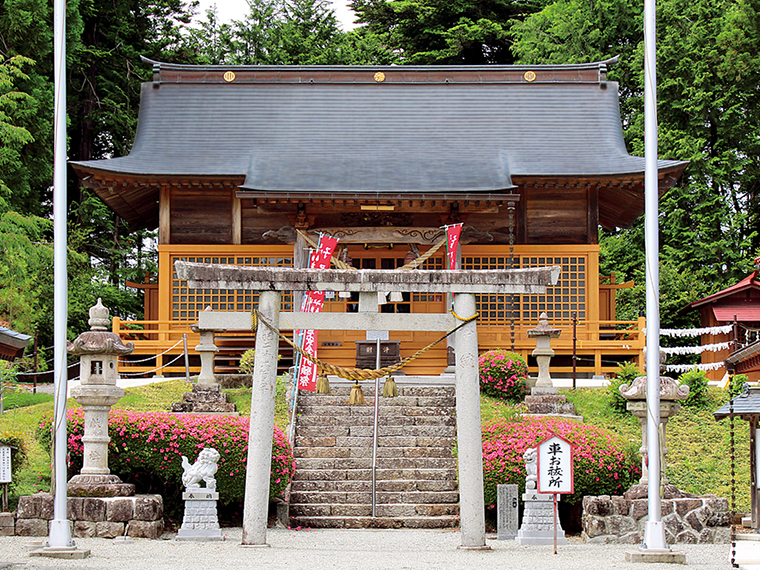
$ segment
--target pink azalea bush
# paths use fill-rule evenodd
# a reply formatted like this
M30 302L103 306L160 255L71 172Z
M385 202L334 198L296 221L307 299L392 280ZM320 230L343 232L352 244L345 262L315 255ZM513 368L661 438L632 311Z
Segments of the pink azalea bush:
M565 496L562 500L572 504L582 501L583 495L608 495L623 494L640 476L640 459L634 446L625 442L611 432L597 427L558 418L525 418L518 422L497 421L485 425L482 430L485 504L488 510L496 510L497 484L518 484L520 493L524 492L526 475L523 454L527 448L536 446L553 433L569 441L574 447L574 494Z
M482 393L502 400L515 401L521 401L527 393L528 366L522 357L516 353L504 350L492 350L482 354L479 358L479 369L480 387Z
M139 492L161 493L167 503L179 497L182 490L182 475L181 456L186 455L192 464L203 447L214 447L220 454L216 476L220 502L229 503L241 502L244 497L249 418L226 416L191 416L157 412L145 413L113 409L109 416L109 469L126 482L135 483ZM274 427L270 487L270 498L281 497L295 472L295 461L291 447L281 429ZM84 413L82 407L68 410L68 446L71 470L76 473L81 468L83 444L81 440L84 430ZM50 427L52 418L43 418L38 430L39 440L50 442Z

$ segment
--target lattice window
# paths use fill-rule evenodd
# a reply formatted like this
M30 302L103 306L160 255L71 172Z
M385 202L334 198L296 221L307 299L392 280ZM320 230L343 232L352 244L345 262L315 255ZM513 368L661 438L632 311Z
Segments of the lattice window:
M478 323L484 325L508 325L512 317L519 321L519 296L511 295L480 294L475 296L476 300L476 309L479 314ZM488 270L514 268L518 267L519 260L516 256L512 264L508 255L498 256L462 256L462 269L469 270Z
M553 287L548 287L545 295L523 295L521 301L521 313L523 321L536 321L542 312L546 312L550 321L571 320L573 312L577 312L578 320L585 320L587 299L586 293L587 281L587 262L585 257L579 256L521 256L522 267L535 267L559 265L562 269L557 285Z
M172 301L172 320L195 322L198 318L197 314L208 306L217 311L250 311L258 302L258 293L243 290L189 289L186 281L179 279L173 270ZM192 262L248 266L263 266L292 267L292 257L280 256L220 256L188 257L174 256L172 260L172 266L176 260ZM282 292L282 311L291 311L293 300L292 292Z
M537 321L541 312L546 312L550 321L567 320L572 319L572 312L578 312L578 318L582 320L586 318L586 292L587 262L584 256L533 256L515 254L511 268L525 268L558 265L563 267L557 286L547 288L546 295L476 295L476 308L480 315L479 324L499 326L508 325L513 316L516 321L530 322ZM508 255L498 256L462 256L462 268L470 270L506 269L510 267L510 259Z

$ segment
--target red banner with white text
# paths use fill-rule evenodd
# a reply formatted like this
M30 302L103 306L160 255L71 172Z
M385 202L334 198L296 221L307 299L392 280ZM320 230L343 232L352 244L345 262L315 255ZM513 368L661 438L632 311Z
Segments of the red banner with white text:
M463 225L461 224L458 224L446 227L447 243L447 254L449 269L452 270L456 269L457 252L459 245L460 237Z
M317 251L311 253L309 267L311 269L329 269L330 261L339 239L324 235L320 239ZM318 367L305 358L301 358L298 370L298 388L312 392L316 390ZM321 312L324 304L325 296L325 291L308 291L304 297L302 312L308 312L317 313ZM309 354L317 358L317 330L305 330L301 331L300 346Z

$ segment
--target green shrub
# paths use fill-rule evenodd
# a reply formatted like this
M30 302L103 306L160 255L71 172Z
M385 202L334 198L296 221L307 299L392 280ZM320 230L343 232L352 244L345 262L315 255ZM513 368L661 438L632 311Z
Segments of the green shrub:
M678 379L679 384L689 386L690 390L687 399L683 402L684 406L693 408L702 409L710 405L711 402L708 396L708 380L704 371L699 369L692 369L682 374Z
M537 446L540 442L554 434L563 437L574 446L574 494L565 496L569 504L579 503L585 495L608 495L621 494L640 478L640 460L635 446L624 441L608 430L558 418L527 418L520 422L495 422L485 425L482 430L485 504L488 511L496 508L497 484L518 484L520 493L524 492L526 475L523 454L527 448Z
M528 368L526 363L520 355L506 350L492 350L482 354L479 358L479 366L480 388L482 393L498 399L510 401L521 401L527 392L527 386Z
M240 502L244 499L248 432L248 418L225 416L183 416L159 412L144 413L113 409L109 416L109 469L126 482L135 483L138 491L163 494L168 514L181 509L182 475L181 455L187 456L191 463L195 461L201 448L214 447L221 455L216 476L220 502L227 504ZM295 471L295 462L290 445L281 430L275 426L273 435L270 498L278 498L282 496ZM68 447L72 470L77 473L82 464L84 416L82 407L68 411ZM44 418L38 429L38 439L49 447L51 418Z
M28 457L23 433L16 431L6 430L0 432L0 443L11 446L11 475L14 482L16 481L16 475L21 468L27 463Z
M249 349L242 354L239 365L239 371L244 374L253 374L255 357L255 349Z
M618 370L607 387L608 400L609 404L613 411L623 414L627 412L626 408L627 400L621 396L619 390L622 385L631 385L636 378L644 375L634 362L627 362L618 365Z
M729 397L732 398L742 393L744 383L749 383L749 379L747 375L743 374L733 374L731 378L729 386Z

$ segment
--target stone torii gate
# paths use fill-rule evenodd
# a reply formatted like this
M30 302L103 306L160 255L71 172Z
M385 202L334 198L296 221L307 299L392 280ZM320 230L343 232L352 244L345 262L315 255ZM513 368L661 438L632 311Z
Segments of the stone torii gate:
M261 317L277 329L431 331L450 331L461 323L453 314L378 314L377 291L455 293L454 311L462 320L472 317L476 311L475 294L544 294L547 286L556 284L561 270L559 266L527 269L462 271L327 270L211 265L178 261L174 264L179 278L186 281L191 289L242 289L260 292L258 310ZM456 411L460 502L461 548L486 549L485 536L480 399L478 373L478 347L476 322L472 321L463 326L455 335L456 367ZM271 440L274 427L275 393L279 339L269 327L259 325L256 337L245 495L242 546L266 546L271 456ZM359 313L309 313L280 311L282 291L308 291L309 290L360 292ZM213 331L251 329L251 315L247 312L224 312L200 311L197 327L202 336L201 342L213 350Z

